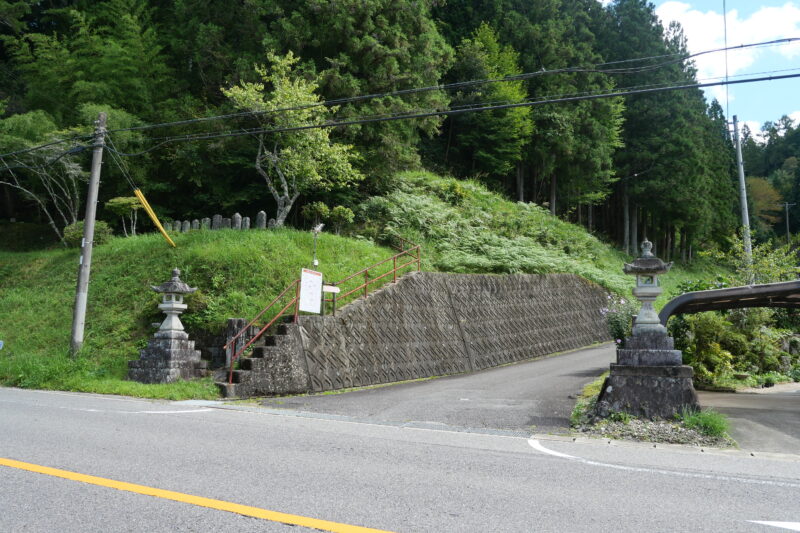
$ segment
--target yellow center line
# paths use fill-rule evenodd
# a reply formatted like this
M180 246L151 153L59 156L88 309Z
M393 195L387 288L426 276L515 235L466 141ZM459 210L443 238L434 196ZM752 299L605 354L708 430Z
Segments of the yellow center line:
M234 503L140 485L27 463L0 457L0 466L4 466L104 487L161 498L194 505L282 523L338 533L389 533L385 531L345 524L268 510Z

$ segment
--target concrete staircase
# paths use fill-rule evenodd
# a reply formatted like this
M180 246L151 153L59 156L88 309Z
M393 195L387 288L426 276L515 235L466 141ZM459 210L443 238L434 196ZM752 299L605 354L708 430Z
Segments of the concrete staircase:
M248 357L239 357L238 368L232 372L232 383L228 383L228 372L225 368L224 380L215 382L225 398L242 398L256 396L299 393L308 390L307 374L298 375L293 371L297 368L298 358L302 358L302 348L296 337L296 326L290 323L292 317L285 317L286 321L277 325L273 334L263 336L252 345L252 352Z

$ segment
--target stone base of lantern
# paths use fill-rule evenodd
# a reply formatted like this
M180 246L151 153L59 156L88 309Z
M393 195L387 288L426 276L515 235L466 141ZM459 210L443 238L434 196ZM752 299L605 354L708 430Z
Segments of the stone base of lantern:
M611 364L610 375L606 378L595 408L595 415L604 418L615 412L624 412L637 417L648 418L672 418L683 409L699 409L698 399L692 383L693 369L687 365L667 365L655 366Z
M171 332L159 331L148 343L147 347L140 352L140 359L127 362L129 366L128 379L144 383L168 383L183 379L189 379L208 376L207 362L202 360L200 351L195 349L195 341L188 340L188 335L184 332Z

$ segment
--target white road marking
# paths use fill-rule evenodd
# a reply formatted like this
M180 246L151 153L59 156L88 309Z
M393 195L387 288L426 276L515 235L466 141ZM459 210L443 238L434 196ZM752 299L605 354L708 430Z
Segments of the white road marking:
M548 449L541 445L538 440L531 438L527 440L531 447L539 452L554 456L579 462L588 465L614 469L618 470L693 478L761 485L777 486L795 488L800 488L800 483L786 482L756 479L733 476L729 476L710 474L705 474L689 472L641 467L635 467L599 462L565 454Z
M196 413L213 411L216 409L208 408L187 409L177 410L147 410L133 411L113 409L104 409L84 408L64 406L54 405L44 405L21 401L0 399L0 403L4 403L26 405L31 407L50 408L82 412L97 413L132 414L173 414Z
M764 521L751 521L750 522L758 524L780 528L785 529L792 531L800 531L800 522L786 522Z

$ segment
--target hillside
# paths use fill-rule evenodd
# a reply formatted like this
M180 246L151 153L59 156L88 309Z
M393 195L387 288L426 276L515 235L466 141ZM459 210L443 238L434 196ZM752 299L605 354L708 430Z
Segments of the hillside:
M172 267L180 267L183 279L200 290L186 299L189 307L182 321L191 332L220 330L229 316L252 317L296 277L301 267L310 265L313 242L311 232L287 229L265 231L201 231L175 235L176 249L169 248L158 234L115 239L94 249L85 346L77 360L69 359L68 353L78 251L74 249L17 253L0 251L0 337L6 345L0 353L0 383L14 386L106 392L155 397L216 397L211 380L179 385L142 385L123 381L128 360L135 358L153 331L150 324L161 319L156 306L160 297L148 288L167 280ZM477 183L438 177L430 173L418 172L399 175L400 188L383 197L373 197L363 205L351 238L324 233L319 238L320 269L328 280L337 280L394 254L393 249L375 244L395 233L423 245L423 270L466 273L576 273L622 295L628 293L632 281L620 272L625 256L579 227L559 220L540 207L508 201ZM677 268L666 279L666 291L688 278L712 277L713 273L701 268L690 270Z

